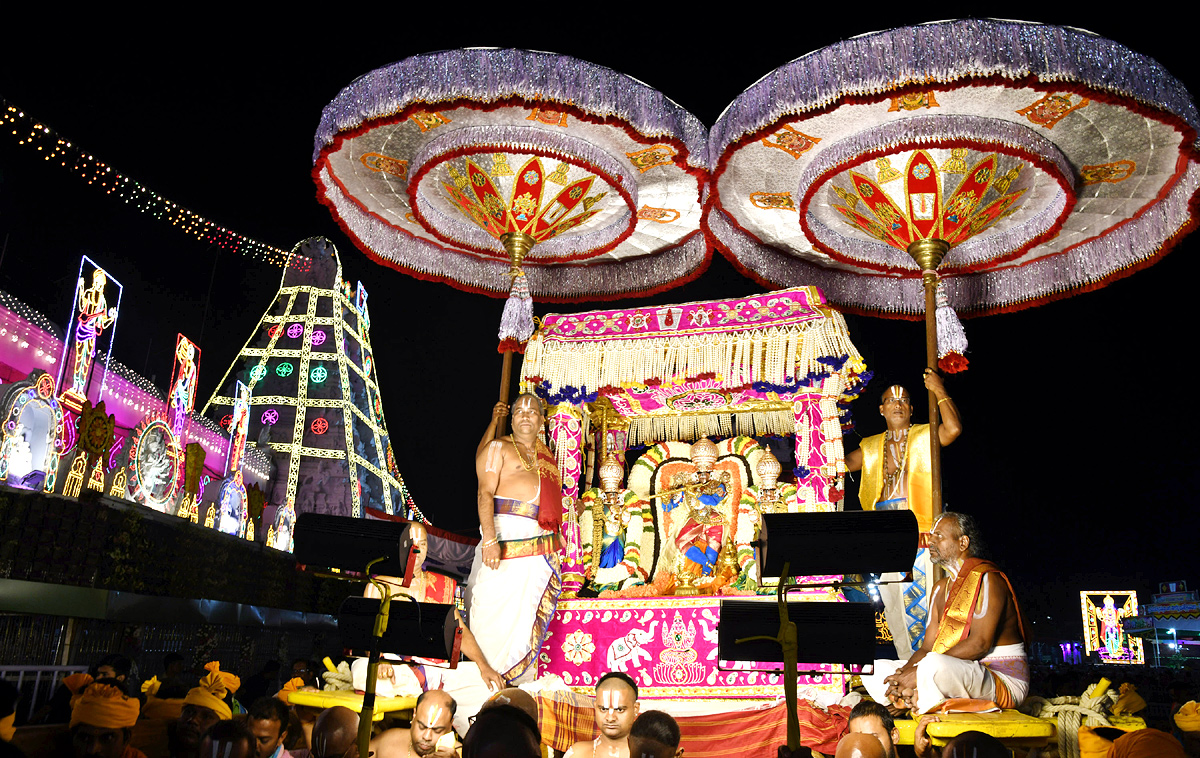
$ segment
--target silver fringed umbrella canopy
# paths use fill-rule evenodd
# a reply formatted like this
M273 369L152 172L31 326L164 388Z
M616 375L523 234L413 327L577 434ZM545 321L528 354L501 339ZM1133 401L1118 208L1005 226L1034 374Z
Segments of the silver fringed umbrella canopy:
M960 354L938 346L939 320L957 324L950 309L981 314L1020 309L1098 287L1155 261L1193 227L1200 172L1197 151L1197 111L1185 87L1153 60L1084 30L1010 21L959 19L858 36L804 56L776 69L736 98L711 130L712 188L703 223L726 255L749 276L774 285L817 284L831 301L847 309L904 318L925 318L927 367L936 368L940 351L951 371L966 365ZM937 398L929 391L933 511L941 513L941 481Z
M917 319L924 311L920 267L905 251L915 240L942 239L950 245L938 272L949 305L961 312L984 314L1019 309L1096 288L1154 262L1194 225L1194 203L1200 183L1196 146L1197 111L1185 87L1153 60L1084 30L1010 21L960 20L890 30L849 39L792 61L767 75L732 102L711 131L712 191L704 222L724 253L748 275L773 285L815 284L844 309Z
M699 226L707 168L707 131L695 117L649 86L610 69L564 56L511 49L464 49L416 56L371 72L352 82L325 108L315 140L313 173L321 198L353 240L373 259L418 277L443 281L461 289L495 295L507 294L518 268L527 276L529 295L543 300L608 299L664 290L699 274L709 256Z

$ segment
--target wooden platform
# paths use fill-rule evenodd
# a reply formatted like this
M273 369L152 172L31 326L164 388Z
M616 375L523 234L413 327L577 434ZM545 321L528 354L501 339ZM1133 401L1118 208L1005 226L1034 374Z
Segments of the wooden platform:
M1000 712L984 713L960 713L938 714L940 721L929 724L927 731L934 745L941 747L958 734L969 731L978 731L986 733L998 739L1008 747L1031 748L1045 746L1057 737L1054 723L1047 720L1026 715L1015 710L1005 710ZM895 725L899 731L899 744L913 745L917 722L911 719L897 719Z

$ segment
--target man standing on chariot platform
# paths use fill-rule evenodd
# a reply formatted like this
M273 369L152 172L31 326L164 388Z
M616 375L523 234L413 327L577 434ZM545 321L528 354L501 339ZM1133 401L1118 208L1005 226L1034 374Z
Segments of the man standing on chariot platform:
M864 439L859 448L847 454L845 460L847 471L863 471L859 493L862 510L912 510L916 516L922 537L914 562L912 584L894 583L901 575L887 574L879 588L885 606L886 618L900 659L908 659L921 644L929 612L929 583L932 567L927 547L927 536L933 525L931 493L931 460L928 424L911 425L912 408L911 397L904 387L894 385L885 390L879 410L887 425L887 432ZM938 429L939 443L945 448L961 435L962 426L957 409L937 372L927 368L924 374L924 385L935 394L941 419Z
M482 542L477 547L467 589L468 621L486 658L500 674L511 682L526 672L534 663L562 587L558 553L563 505L560 478L556 460L539 436L546 420L540 399L530 394L519 395L512 407L512 434L479 446L475 467L478 479L477 502ZM498 404L488 434L503 416L503 408Z

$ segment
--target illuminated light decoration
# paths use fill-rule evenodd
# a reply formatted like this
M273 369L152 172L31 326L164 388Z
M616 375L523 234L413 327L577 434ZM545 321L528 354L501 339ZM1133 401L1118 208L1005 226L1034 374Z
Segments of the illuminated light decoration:
M175 497L183 476L184 453L173 432L172 425L167 417L161 414L149 415L133 429L130 439L130 455L127 467L130 495L137 502L164 513L169 513L173 511Z
M1145 664L1142 638L1127 634L1123 627L1124 620L1137 615L1138 611L1136 590L1123 591L1080 591L1082 621L1087 652L1098 652L1102 662L1113 664Z
M289 362L282 362L276 366L276 374L281 377L286 377L292 374L294 370L293 365Z
M287 552L292 552L294 546L293 531L296 515L294 501L288 500L285 504L277 508L274 526L269 531L267 545L275 549Z
M289 338L296 339L302 336L304 329L303 325L299 323L292 323L287 330L287 335Z
M329 423L325 418L319 417L314 419L310 426L313 433L319 435L323 435L329 428Z
M96 403L103 400L107 386L108 369L123 286L86 255L81 258L71 313L63 343L59 371L55 384L61 390L61 401L71 410L78 411L88 396L92 376L99 353L103 352L100 387L96 395ZM110 305L111 288L115 288L115 302Z
M6 388L2 430L0 434L0 480L9 486L27 489L41 488L48 492L53 491L61 453L61 438L64 428L64 412L54 394L55 385L52 376L36 368L27 378Z
M218 506L214 526L218 530L224 533L240 537L245 535L248 522L248 512L246 490L239 471L224 480L221 486L218 499Z
M368 293L363 285L361 281L357 281L355 307L359 314L362 321L362 325L363 329L369 329L370 325L370 321L368 305Z
M116 437L107 457L108 462L107 469L112 470L117 468L117 459L119 455L124 448L127 439L122 437ZM124 497L123 492L120 497Z
M127 476L124 466L115 470L109 492L109 496L122 499L126 498Z
M273 339L277 338L282 328L281 324L274 324L268 328L267 333L269 337Z
M223 416L219 424L222 429L228 431L232 422L233 418L232 414L227 414Z
M137 181L130 178L63 137L56 131L5 100L0 100L0 131L37 152L48 162L61 166L90 185L144 213L166 222L199 241L257 259L276 266L284 266L288 259L287 251L247 237L217 224L174 202Z
M82 488L84 477L84 473L87 467L87 452L80 450L74 458L65 481L62 494L67 497L77 498Z
M169 421L174 438L179 445L185 444L182 439L184 423L194 408L200 350L196 345L181 334L177 334L177 339L174 365L167 404Z
M244 452L249 420L249 416L251 404L251 389L243 383L238 381L235 388L236 398L233 402L230 427L230 436L225 469L226 475L240 472L240 464Z
M239 372L261 363L279 366L281 359L293 367L290 376L268 375L255 390L256 414L250 433L259 434L266 405L279 414L271 434L270 448L279 464L280 478L271 495L277 508L290 501L297 514L314 510L314 484L324 478L326 487L346 488L335 498L344 510L334 515L363 517L367 506L392 514L423 520L396 468L385 459L389 438L378 396L378 379L373 362L363 360L371 351L365 289L343 280L336 251L328 241L318 238L297 245L274 300L204 409L204 413L221 414L233 404L232 381ZM300 339L284 348L262 338L266 324L301 325ZM320 415L328 425L324 434L314 436L313 419Z
M269 424L272 425L278 423L279 419L279 414L277 410L272 408L264 411L261 417L261 422L265 425Z
M268 370L264 365L260 364L251 368L250 375L251 380L255 382L261 381L266 375Z

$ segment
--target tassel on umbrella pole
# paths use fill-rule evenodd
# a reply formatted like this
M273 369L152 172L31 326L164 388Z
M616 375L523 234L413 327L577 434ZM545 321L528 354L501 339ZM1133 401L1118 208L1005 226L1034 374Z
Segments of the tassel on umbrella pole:
M500 402L508 403L510 391L513 353L521 351L523 345L533 333L532 301L521 263L535 243L532 236L519 232L508 232L499 238L511 258L509 275L512 282L509 297L505 304L498 336L500 340L499 350L503 355L499 397ZM503 436L507 428L507 420L501 420L496 424L495 434L496 438Z

